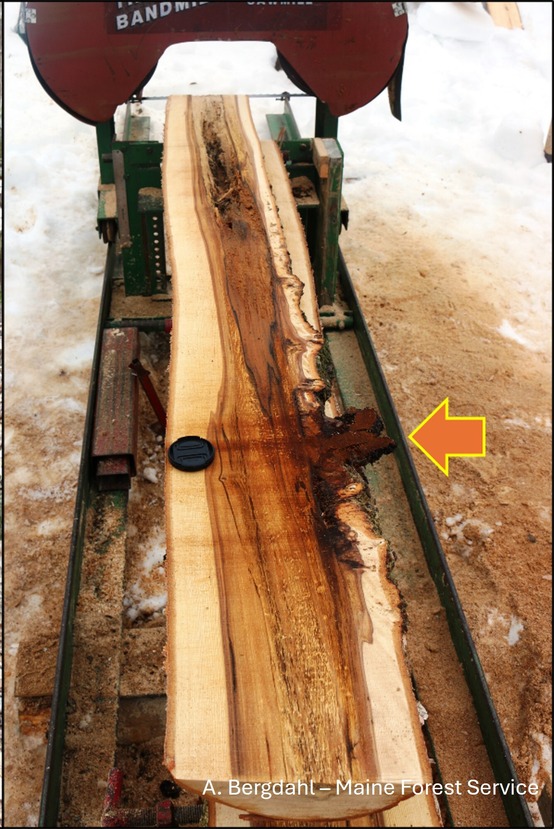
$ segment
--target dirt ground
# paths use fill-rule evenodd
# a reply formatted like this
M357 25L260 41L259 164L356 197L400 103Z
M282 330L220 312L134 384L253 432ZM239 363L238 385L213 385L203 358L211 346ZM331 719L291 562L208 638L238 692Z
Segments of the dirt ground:
M452 415L487 417L487 457L452 459L448 479L414 447L414 457L479 653L521 780L544 782L547 776L551 730L551 557L551 435L549 331L544 330L544 349L533 351L505 338L497 330L505 316L520 305L504 258L495 261L445 235L440 238L383 217L356 203L355 195L348 198L355 220L341 242L406 435L448 395ZM43 714L19 724L15 689L18 653L35 636L39 617L45 650L55 650L62 603L84 414L48 406L48 401L31 399L24 416L6 400L5 639L5 825L36 826L44 763L45 729ZM50 397L61 401L68 395L86 405L87 369L73 373L51 372ZM65 337L72 326L95 328L96 306L93 300L77 314L67 316ZM42 676L42 687L48 687L52 675ZM16 355L11 355L11 368L17 367Z

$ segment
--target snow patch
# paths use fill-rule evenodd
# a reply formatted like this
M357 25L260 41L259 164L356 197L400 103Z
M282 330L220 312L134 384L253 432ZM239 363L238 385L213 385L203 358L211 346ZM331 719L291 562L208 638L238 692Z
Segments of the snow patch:
M487 615L487 624L490 628L499 627L504 631L503 637L507 642L509 646L514 646L519 642L521 633L524 629L523 622L513 613L509 619L496 608L489 608Z
M537 802L533 802L527 801L527 803L531 816L533 823L534 827L544 827L545 825L543 821L541 813L539 808Z
M504 319L501 324L496 330L499 333L506 338L514 341L532 351L536 350L531 342L516 331L508 320Z
M10 487L8 491L6 491L6 502L9 502L10 496L13 498L15 494L21 494L21 489L32 485L35 479L35 473L31 468L21 465L10 470ZM9 518L6 515L6 520Z
M547 416L541 417L543 416L534 416L534 420L537 425L545 431L550 432L552 431L552 422L551 417Z
M552 426L550 417L533 416L532 422L519 417L504 418L503 423L508 426L512 426L529 430L531 429L535 431L539 430L549 434L551 433Z
M79 723L79 729L87 731L89 730L92 721L92 717L91 713L86 713L81 719Z
M147 466L143 469L142 475L144 479L152 483L158 483L158 478L157 471L153 467Z
M487 618L487 623L489 627L493 627L497 625L506 626L508 623L506 617L502 614L501 614L497 608L493 608L488 611Z
M48 403L52 409L61 409L65 412L70 412L85 415L86 413L86 406L83 402L70 397L63 397Z
M520 638L520 633L524 630L524 626L520 620L516 616L512 615L511 620L510 626L507 637L508 644L511 646L517 644Z
M450 38L463 41L482 42L488 41L495 33L495 25L480 3L460 2L423 2L419 7L417 13L417 20L421 27L431 34L443 38Z
M543 732L535 732L531 735L536 746L536 752L533 761L530 778L530 784L536 784L540 792L546 780L552 780L552 746L551 741Z
M58 503L68 500L74 493L75 487L74 483L66 482L48 487L27 489L24 493L24 497L32 501L40 501L51 500Z
M90 366L93 357L95 341L93 337L76 343L71 346L60 351L57 358L57 362L60 368L78 368L84 365Z
M455 537L463 541L471 547L474 541L486 540L494 531L495 529L479 518L473 517L463 520L463 515L459 513L453 516L449 516L445 518L445 523L448 529L447 534L449 538Z
M39 536L48 536L57 533L65 527L65 522L60 518L53 517L46 519L38 524L36 528L36 531Z
M22 809L27 813L27 819L24 825L31 828L38 827L38 817L36 813L36 805L27 802L22 805Z
M421 726L423 726L429 717L428 712L421 702L418 700L416 700L416 704L420 723Z
M141 586L137 582L131 586L129 593L125 598L123 603L126 608L126 615L131 621L135 621L141 615L152 617L158 616L165 608L167 604L167 593L165 591L158 595L145 595Z
M33 593L25 596L24 601L28 610L31 611L38 611L43 603L43 596L39 594Z
M127 617L132 622L142 616L155 618L162 614L167 604L167 594L164 573L164 560L166 552L166 541L164 529L158 527L148 538L144 546L144 551L137 579L127 588L123 603ZM134 526L134 535L139 531Z
M504 418L503 423L507 426L512 426L520 428L527 429L527 430L531 428L530 424L523 420L519 418Z
M165 532L160 528L148 545L149 547L144 556L142 563L142 569L147 572L151 571L156 567L163 565L164 559L166 552L166 543Z
M41 749L44 745L44 737L40 734L25 734L20 736L24 746L27 750L32 751L36 749Z
M530 123L525 113L507 114L498 126L492 138L492 146L499 155L511 161L519 163L527 167L533 167L544 163L544 139L541 125L536 120Z

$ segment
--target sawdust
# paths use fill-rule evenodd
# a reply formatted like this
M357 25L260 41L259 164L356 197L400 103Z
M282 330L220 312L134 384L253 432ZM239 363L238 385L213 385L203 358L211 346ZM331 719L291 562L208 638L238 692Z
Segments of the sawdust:
M44 766L48 713L47 704L32 730L26 719L29 705L22 706L21 713L15 696L16 658L20 670L32 669L35 637L38 631L43 638L57 642L62 610L78 465L84 418L75 404L80 403L84 412L87 393L87 371L60 369L50 365L44 367L51 399L45 400L29 393L23 406L12 392L4 413L6 434L4 535L5 539L4 625L4 745L4 804L6 825L36 826ZM40 665L39 677L51 676L57 647L51 648L51 666ZM68 407L52 406L53 396L60 400L69 398ZM30 345L25 359L39 358ZM81 324L94 324L95 311L89 321L81 319ZM11 364L16 365L12 343ZM31 643L28 659L26 643Z
M483 665L488 683L521 781L545 783L548 777L542 752L543 739L551 737L551 557L551 469L549 332L544 330L544 352L528 350L498 333L507 306L516 312L520 299L511 287L509 271L502 274L507 289L502 293L494 262L467 247L462 251L451 237L433 238L386 220L349 200L356 210L356 226L343 235L343 249L405 433L409 433L448 395L451 416L487 416L487 457L452 459L448 479L414 447L413 455ZM461 730L449 725L448 741ZM426 638L425 647L434 647Z

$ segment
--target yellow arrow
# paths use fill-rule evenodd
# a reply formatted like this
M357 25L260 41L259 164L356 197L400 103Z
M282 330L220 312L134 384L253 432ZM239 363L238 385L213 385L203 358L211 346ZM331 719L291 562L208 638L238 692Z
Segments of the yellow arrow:
M454 457L483 457L486 453L486 417L450 417L448 409L449 401L448 396L433 410L408 437L445 475L449 475L449 458Z

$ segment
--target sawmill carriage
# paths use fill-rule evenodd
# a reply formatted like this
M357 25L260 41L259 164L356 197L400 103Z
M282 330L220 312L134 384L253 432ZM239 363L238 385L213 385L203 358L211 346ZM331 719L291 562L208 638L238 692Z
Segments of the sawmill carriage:
M451 822L447 790L440 777L442 745L434 744L432 722L422 731L414 688L423 666L403 658L402 627L417 629L417 597L391 583L388 545L405 545L408 532L444 610L443 631L449 640L435 667L447 673L459 659L510 825L533 825L440 543L338 241L350 218L342 191L344 161L338 121L388 89L391 111L399 119L402 69L409 25L403 3L27 3L22 4L21 26L38 79L57 104L96 130L99 170L97 229L108 248L78 489L41 806L41 825L94 825L94 810L104 826L199 824L207 803L210 825L274 825L272 821L341 822L335 825L440 825ZM143 676L124 694L123 630L112 596L120 595L128 543L126 527L130 488L142 486L136 469L145 399L153 409L167 451L165 469L169 643L156 637L156 683ZM151 139L149 118L139 112L158 61L170 45L199 40L264 40L275 44L280 64L304 95L314 98L314 136L302 137L294 118L294 94L269 92L283 110L267 117L271 140L259 140L245 96L172 96L167 103L164 141ZM162 703L165 733L165 787L172 801L124 805L118 741L124 719L141 718L152 699ZM141 361L141 332L156 332L171 348L169 389L159 390ZM99 771L108 780L105 802L78 804L74 757L89 758L99 749ZM76 749L71 737L77 696L86 694L96 713L89 740ZM78 650L80 626L96 628L102 646L87 658L93 669L79 672L88 655ZM411 527L393 538L383 533L379 510L398 512ZM95 572L95 601L82 603L89 573ZM116 131L114 115L125 106L123 128ZM168 684L158 684L165 663Z

